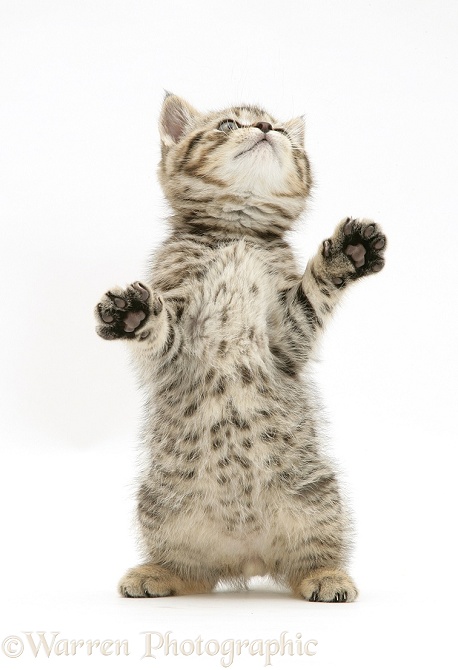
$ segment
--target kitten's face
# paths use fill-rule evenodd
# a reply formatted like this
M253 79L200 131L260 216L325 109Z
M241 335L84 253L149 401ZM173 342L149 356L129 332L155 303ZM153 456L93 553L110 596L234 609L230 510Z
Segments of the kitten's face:
M199 113L181 98L169 94L165 99L160 122L163 157L160 166L160 179L165 192L175 210L188 214L192 211L201 216L243 218L247 227L252 217L258 228L261 220L274 215L284 220L279 228L286 229L302 210L311 184L309 165L303 146L303 120L297 119L281 124L265 111L253 106L236 107L205 115Z

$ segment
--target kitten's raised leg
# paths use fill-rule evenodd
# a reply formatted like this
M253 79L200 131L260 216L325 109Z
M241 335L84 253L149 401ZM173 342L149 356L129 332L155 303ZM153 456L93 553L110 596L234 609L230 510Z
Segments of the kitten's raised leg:
M309 262L300 282L279 296L285 307L285 324L288 329L289 340L294 344L293 353L296 360L306 360L318 337L339 300L344 289L359 278L380 271L384 265L383 256L387 241L377 224L371 221L346 218L338 225L332 237L323 242L318 252ZM275 346L285 349L285 342L280 342Z
M379 225L372 221L347 218L338 225L332 238L325 240L322 245L321 253L313 259L315 272L321 272L323 279L331 279L333 284L340 288L357 279L380 271L384 266L384 252L386 245L386 238L382 233Z
M343 290L357 279L380 271L384 266L384 251L386 247L386 238L381 231L379 225L369 220L347 218L338 225L332 237L323 242L319 251L310 261L307 267L302 280L302 288L319 320L323 322L330 313L339 300Z
M165 304L163 298L152 289L141 282L134 282L124 289L116 287L106 293L96 307L95 314L98 324L96 330L99 336L108 340L121 339L133 344L137 352L142 356L155 355L169 351L168 343L173 322L173 315L169 305ZM135 345L141 343L140 351Z
M214 588L218 580L215 578L189 580L185 580L168 569L157 564L143 564L129 570L120 581L118 587L120 594L124 597L162 597L174 595L186 595L208 593Z
M117 287L107 292L95 309L96 318L98 322L97 333L103 338L108 340L117 339L144 339L142 335L146 326L154 324L155 329L160 323L161 319L157 319L163 310L163 301L160 296L156 296L152 290L140 282L136 282L123 289Z

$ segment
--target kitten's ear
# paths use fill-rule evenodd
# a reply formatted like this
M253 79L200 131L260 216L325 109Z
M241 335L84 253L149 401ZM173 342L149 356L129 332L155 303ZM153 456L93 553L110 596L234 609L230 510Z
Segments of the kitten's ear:
M166 96L164 100L160 116L159 127L162 142L169 147L177 143L185 133L187 128L194 118L198 116L198 112L188 103L183 99L173 94L166 92Z
M293 142L296 146L301 147L304 145L305 137L305 124L304 117L300 116L293 119L289 121L285 124L285 128L289 134Z

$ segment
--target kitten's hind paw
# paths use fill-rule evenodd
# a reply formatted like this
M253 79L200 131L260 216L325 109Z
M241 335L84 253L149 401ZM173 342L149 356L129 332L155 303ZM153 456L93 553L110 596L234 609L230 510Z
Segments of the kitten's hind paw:
M95 310L98 323L97 332L102 338L109 340L122 338L127 339L134 338L148 321L151 315L157 316L162 311L163 303L159 296L154 297L150 289L140 282L135 282L124 289L116 288L106 293Z
M357 598L358 592L352 580L343 570L333 569L321 569L309 574L299 585L295 590L297 594L306 600L313 602L352 602Z
M127 572L120 581L118 585L118 590L121 596L129 598L147 598L164 597L176 595L182 595L201 594L210 592L216 584L217 579L213 577L203 580L192 580L186 581L166 568L155 564L143 564L129 570Z
M118 591L123 597L130 598L141 598L164 597L174 595L170 578L165 571L155 570L153 565L150 569L149 566L139 566L128 571L120 581L118 585Z
M338 287L343 286L347 280L355 280L363 276L378 272L385 266L384 253L387 243L385 235L382 233L379 225L369 220L347 218L339 224L332 238L324 241L322 248L322 255L333 282Z

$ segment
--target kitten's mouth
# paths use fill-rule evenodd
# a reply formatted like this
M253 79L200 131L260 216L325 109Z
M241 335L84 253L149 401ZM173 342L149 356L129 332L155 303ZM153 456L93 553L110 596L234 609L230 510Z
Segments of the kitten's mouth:
M245 154L250 152L261 144L267 142L272 148L272 144L268 139L267 135L263 135L265 136L263 137L258 140L247 149L237 154L236 154L235 158L237 158Z

